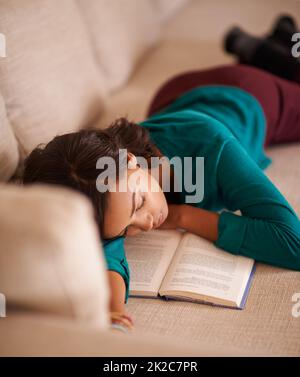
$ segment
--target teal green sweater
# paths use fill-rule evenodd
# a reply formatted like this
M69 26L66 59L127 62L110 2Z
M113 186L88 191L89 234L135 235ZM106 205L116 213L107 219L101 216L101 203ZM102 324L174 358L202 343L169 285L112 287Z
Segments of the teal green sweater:
M202 202L190 204L203 209L220 212L218 227L218 238L214 244L232 254L241 255L277 266L300 270L300 220L285 198L262 171L271 163L271 159L265 155L263 146L265 137L266 125L263 111L260 105L252 95L238 88L226 86L213 85L198 87L185 93L164 109L139 124L149 130L151 138L165 156L170 159L175 156L186 157L204 157L204 196ZM124 278L126 285L126 303L128 299L130 273L124 249L124 236L103 246L108 268L119 272ZM185 203L185 196L192 194L182 191L180 203ZM231 213L240 209L242 216Z

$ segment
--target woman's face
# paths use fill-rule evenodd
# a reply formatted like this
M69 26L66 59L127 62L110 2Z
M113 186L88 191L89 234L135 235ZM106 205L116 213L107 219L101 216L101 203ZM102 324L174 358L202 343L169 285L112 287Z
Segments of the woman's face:
M148 231L161 225L167 217L168 213L168 205L164 194L157 180L151 175L149 170L137 167L132 169L127 169L127 178L120 179L114 186L115 190L107 192L107 206L104 217L104 234L103 238L108 239L118 236L124 235L125 231L127 236L132 236L144 231ZM121 182L127 189L124 193L119 189Z

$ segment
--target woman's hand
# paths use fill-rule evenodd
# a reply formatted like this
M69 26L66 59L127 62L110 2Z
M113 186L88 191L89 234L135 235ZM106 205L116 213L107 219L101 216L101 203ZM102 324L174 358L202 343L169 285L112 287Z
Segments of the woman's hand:
M120 326L126 331L124 332L129 332L133 330L134 328L134 324L132 318L128 313L120 312L110 312L110 319L111 325L116 324L119 326ZM114 328L113 325L112 328Z
M173 204L169 204L168 207L168 215L166 219L157 229L173 229L180 228L181 226L182 215L183 211L183 206L185 205L179 204L181 205Z

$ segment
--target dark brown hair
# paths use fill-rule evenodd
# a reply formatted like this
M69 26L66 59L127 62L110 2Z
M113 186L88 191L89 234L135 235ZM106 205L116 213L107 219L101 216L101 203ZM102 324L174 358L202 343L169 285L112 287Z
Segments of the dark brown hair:
M118 167L119 149L125 148L130 152L138 156L142 156L150 162L151 157L161 155L155 145L151 142L149 131L143 127L123 117L116 120L108 127L104 129L90 129L58 136L47 144L34 149L25 161L23 177L23 183L27 184L36 182L66 186L84 194L91 200L95 211L95 217L99 228L100 234L103 234L104 214L106 207L106 200L107 192L102 193L97 190L96 185L96 180L98 176L105 169L96 169L96 162L101 157L107 156L112 157Z

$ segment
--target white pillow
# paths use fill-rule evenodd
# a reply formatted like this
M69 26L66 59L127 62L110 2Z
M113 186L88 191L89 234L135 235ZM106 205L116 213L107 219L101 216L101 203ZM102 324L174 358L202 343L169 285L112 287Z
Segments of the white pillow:
M60 188L44 185L37 185L21 187L10 184L1 184L0 189L0 292L6 296L9 316L9 308L56 314L95 325L106 329L109 325L108 307L110 296L106 271L106 266L102 252L101 244L92 212L92 207L88 199L66 188Z
M77 0L78 5L84 18L94 46L97 59L100 66L106 78L107 90L112 91L120 87L127 81L139 58L156 42L157 42L161 32L156 10L154 8L151 0Z

